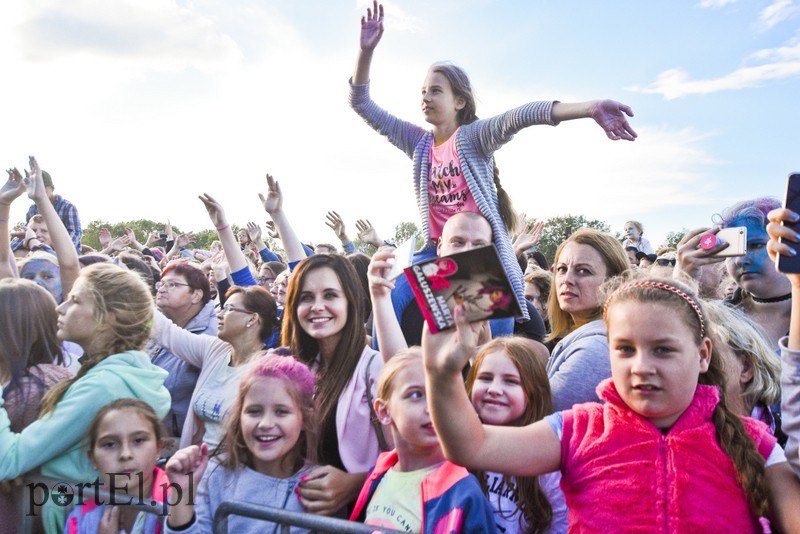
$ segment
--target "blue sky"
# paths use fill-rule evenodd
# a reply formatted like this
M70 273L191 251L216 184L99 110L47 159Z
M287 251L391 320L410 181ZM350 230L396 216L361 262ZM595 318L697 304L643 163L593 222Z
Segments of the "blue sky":
M197 195L204 192L220 198L234 224L265 220L257 197L268 171L280 181L286 195L286 210L304 241L336 240L324 223L326 210L338 210L355 238L355 219L368 218L386 236L399 221L417 221L409 160L364 124L347 106L347 81L355 65L360 19L368 3L336 0L316 1L13 0L0 5L0 61L5 70L0 143L1 165L23 167L30 152L51 172L58 192L77 203L83 220L167 219L185 229L199 230L211 226ZM417 95L429 63L450 59L468 70L477 93L479 116L487 117L532 100L581 101L608 97L631 105L636 115L631 121L640 136L634 143L612 142L589 120L528 128L495 155L505 184L518 210L542 219L569 213L605 220L618 232L629 217L644 222L646 236L657 245L669 231L710 224L710 217L735 201L765 195L782 197L786 174L800 170L800 0L715 0L652 2L412 0L385 3L387 29L374 59L372 94L378 103L401 117L423 124ZM12 217L21 219L29 202L21 198L12 208Z

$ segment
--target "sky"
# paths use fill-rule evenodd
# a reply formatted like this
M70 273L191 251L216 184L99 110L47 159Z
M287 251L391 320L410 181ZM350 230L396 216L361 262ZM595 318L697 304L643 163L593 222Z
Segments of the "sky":
M143 218L170 222L186 231L212 227L198 195L205 192L220 200L233 224L267 220L256 194L266 191L266 172L278 179L285 196L285 210L302 241L336 242L333 232L324 224L326 211L337 210L354 239L356 219L369 219L383 237L392 235L396 223L419 220L413 193L411 161L363 122L347 105L348 83L356 61L361 17L372 2L346 0L7 0L0 3L0 63L4 72L0 93L0 166L24 168L30 153L51 173L57 192L77 205L84 225L97 219L113 222ZM371 93L381 106L400 117L425 126L420 109L420 88L430 63L450 59L468 71L478 98L478 116L489 117L535 99L577 102L609 97L634 108L631 124L640 136L635 142L610 141L591 119L527 128L495 154L503 183L518 210L538 220L571 213L605 221L618 233L628 219L640 220L650 241L657 246L670 231L711 225L712 216L737 201L767 195L782 199L787 175L800 169L800 0L589 1L567 0L398 0L385 3L385 33L373 60ZM22 220L30 202L23 197L12 205L12 221Z

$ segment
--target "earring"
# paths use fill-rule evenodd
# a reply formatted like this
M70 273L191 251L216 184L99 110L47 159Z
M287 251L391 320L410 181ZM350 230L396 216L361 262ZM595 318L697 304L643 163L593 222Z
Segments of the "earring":
M250 328L252 326L252 322L248 322L246 325L246 328Z

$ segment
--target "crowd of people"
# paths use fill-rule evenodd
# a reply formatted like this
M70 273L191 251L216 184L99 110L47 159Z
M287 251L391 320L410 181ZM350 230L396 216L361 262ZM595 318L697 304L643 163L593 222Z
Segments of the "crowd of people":
M345 519L404 532L800 532L800 275L777 272L774 257L794 253L788 243L800 239L784 222L800 218L769 197L743 201L720 211L713 227L692 229L675 248L652 247L639 221L627 221L623 239L586 227L565 238L550 260L535 248L543 225L519 217L500 181L493 153L524 127L585 118L594 120L610 140L635 140L630 107L606 99L582 103L535 102L481 121L465 71L449 63L434 63L422 84L422 110L430 131L396 118L370 100L370 66L383 32L383 7L375 2L362 19L359 54L350 86L350 104L359 116L411 158L422 229L414 262L494 245L522 313L515 317L467 323L462 304L454 306L455 328L431 334L406 278L390 275L396 254L365 218L355 223L360 239L378 247L372 257L356 249L338 212L319 215L342 243L306 245L293 228L279 182L269 175L260 198L269 220L265 228L251 221L235 235L224 207L208 193L199 197L219 238L208 250L192 249L192 234L138 236L131 228L118 237L101 231L102 251L84 246L77 207L55 193L53 178L31 157L24 175L12 167L0 193L0 532L15 532L26 515L44 532L211 532L216 509L229 500ZM29 474L102 487L117 495L114 503L95 496L65 506L55 499L39 499L19 480ZM731 244L715 237L722 228L747 227L747 251L741 255L725 255ZM22 232L11 232L9 206L24 195L33 201ZM277 527L258 519L230 516L231 532L259 532ZM262 231L280 240L281 254L267 248ZM142 502L164 504L164 514L154 514Z

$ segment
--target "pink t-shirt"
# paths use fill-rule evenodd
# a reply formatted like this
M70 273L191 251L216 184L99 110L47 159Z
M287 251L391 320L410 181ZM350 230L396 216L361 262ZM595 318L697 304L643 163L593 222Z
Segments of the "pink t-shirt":
M458 129L446 142L438 146L432 146L430 157L431 162L428 183L429 215L429 226L431 239L436 240L441 236L443 226L451 216L462 211L480 212L464 178L461 168L456 146L456 140Z

